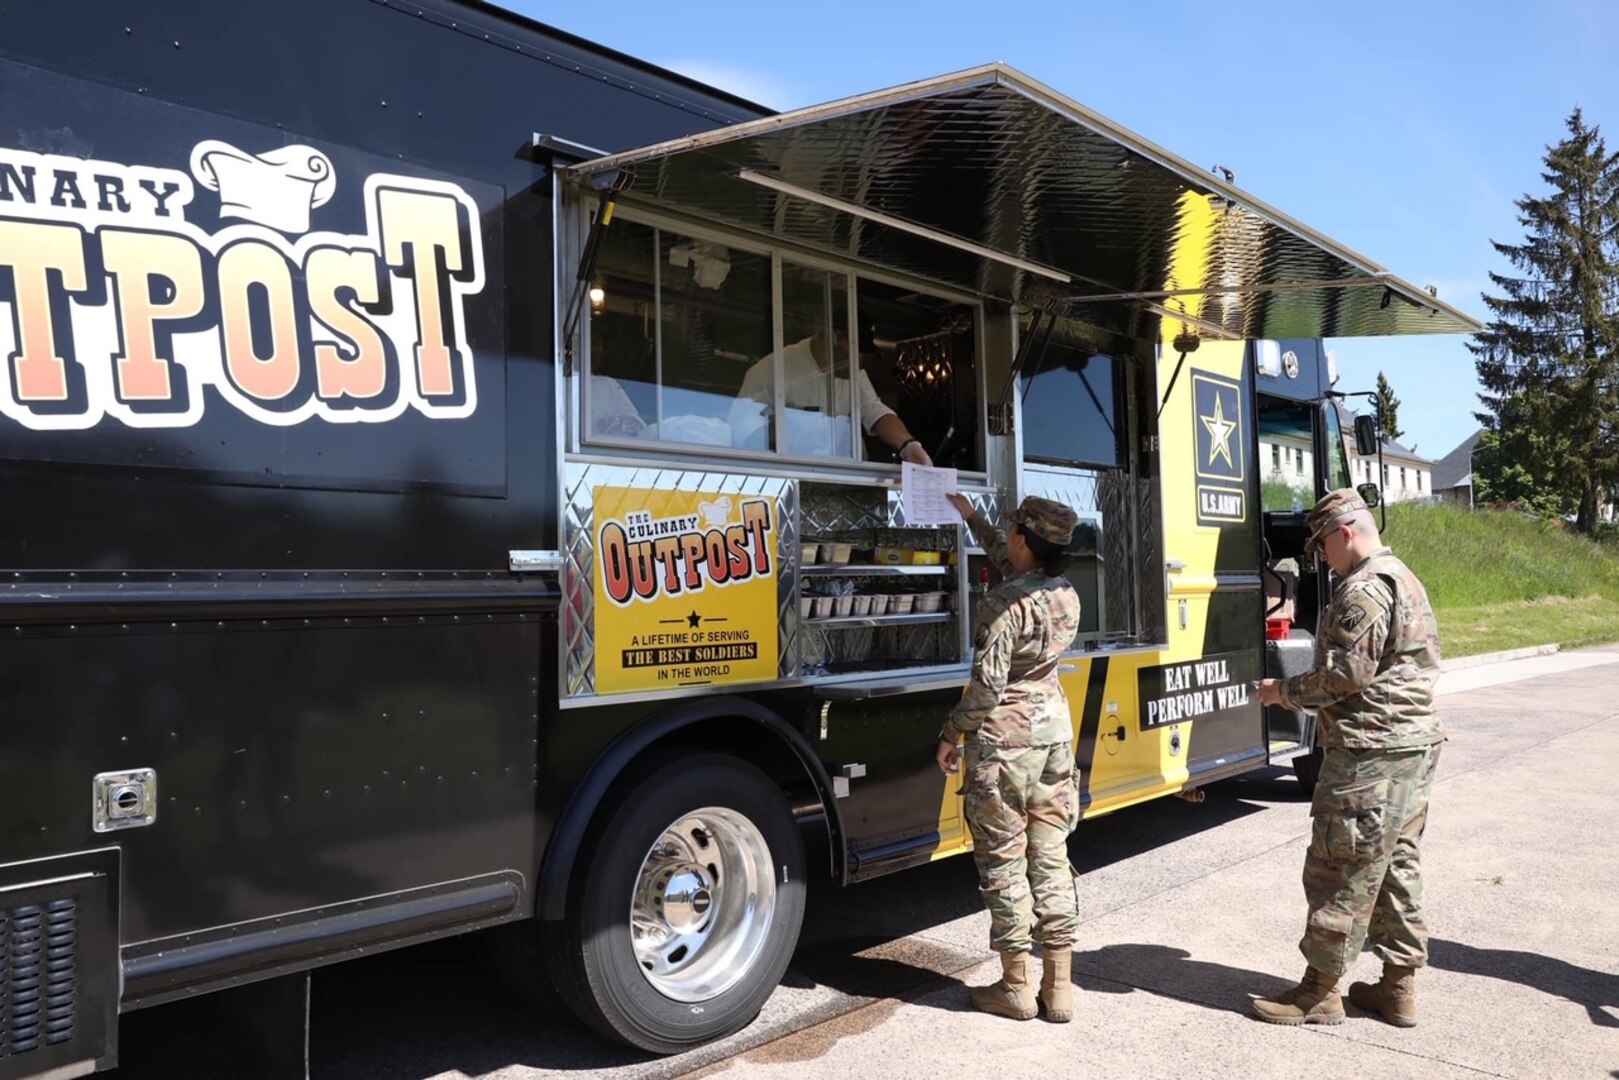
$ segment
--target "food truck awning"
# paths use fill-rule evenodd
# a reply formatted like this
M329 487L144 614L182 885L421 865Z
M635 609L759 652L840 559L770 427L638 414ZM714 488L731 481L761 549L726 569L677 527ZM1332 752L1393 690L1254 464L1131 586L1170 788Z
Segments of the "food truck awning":
M995 64L585 161L566 169L573 178L602 187L614 176L632 182L627 198L695 218L995 297L1139 333L1144 312L1171 317L1192 332L1231 339L1474 332L1477 320L1252 196L1004 65Z

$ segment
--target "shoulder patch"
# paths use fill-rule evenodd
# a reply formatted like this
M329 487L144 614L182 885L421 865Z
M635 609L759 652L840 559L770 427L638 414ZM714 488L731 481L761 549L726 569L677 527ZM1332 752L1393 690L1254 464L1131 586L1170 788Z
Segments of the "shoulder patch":
M1328 613L1331 621L1328 625L1333 638L1341 644L1349 644L1356 641L1373 626L1379 616L1387 613L1388 607L1379 594L1380 590L1355 587L1334 601Z

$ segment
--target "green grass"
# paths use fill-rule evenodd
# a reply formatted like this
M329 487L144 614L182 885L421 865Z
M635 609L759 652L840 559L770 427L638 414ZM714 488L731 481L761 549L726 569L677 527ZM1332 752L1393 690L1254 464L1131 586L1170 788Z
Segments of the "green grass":
M1440 622L1444 654L1451 657L1550 643L1568 647L1619 640L1619 546L1596 543L1555 522L1531 519L1510 511L1470 510L1455 505L1390 505L1385 540L1424 582Z

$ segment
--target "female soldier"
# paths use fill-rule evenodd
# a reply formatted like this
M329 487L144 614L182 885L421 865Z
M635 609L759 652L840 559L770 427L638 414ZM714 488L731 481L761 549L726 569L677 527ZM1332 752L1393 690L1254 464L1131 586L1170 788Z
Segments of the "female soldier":
M1052 1022L1068 1022L1072 1015L1070 964L1077 919L1077 899L1065 842L1078 820L1070 712L1057 678L1060 655L1071 646L1079 626L1081 600L1063 577L1077 516L1071 508L1051 500L1029 496L1013 514L1010 534L1005 537L959 493L949 497L1005 580L981 601L974 619L974 665L971 680L939 734L935 760L946 774L955 771L958 740L966 736L964 796L982 894L991 917L991 947L1001 955L1004 976L996 984L971 989L972 1004L979 1010L1024 1021L1038 1014L1037 996L1029 980L1029 958L1035 941L1044 949L1039 999Z

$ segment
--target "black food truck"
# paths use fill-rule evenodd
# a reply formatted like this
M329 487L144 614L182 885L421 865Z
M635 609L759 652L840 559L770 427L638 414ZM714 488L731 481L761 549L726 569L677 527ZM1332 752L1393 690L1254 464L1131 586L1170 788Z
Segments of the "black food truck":
M1302 514L1261 484L1258 438L1283 432L1314 449L1308 495L1349 482L1324 337L1470 331L1475 321L1354 252L1018 72L997 64L783 115L480 3L379 1L0 3L0 485L0 1078L77 1076L117 1063L119 1014L223 990L303 1031L311 970L352 956L507 923L524 925L533 969L601 1032L654 1052L673 1053L745 1026L779 981L796 942L810 873L848 884L971 849L956 783L933 767L931 742L970 670L972 608L998 572L926 485L945 482L996 517L1031 492L1081 512L1073 571L1086 619L1065 669L1087 817L1311 751L1311 717L1259 709L1251 680L1307 662L1325 576L1302 552ZM1267 614L1286 605L1294 628L1267 640ZM831 861L805 859L805 836L819 837Z

